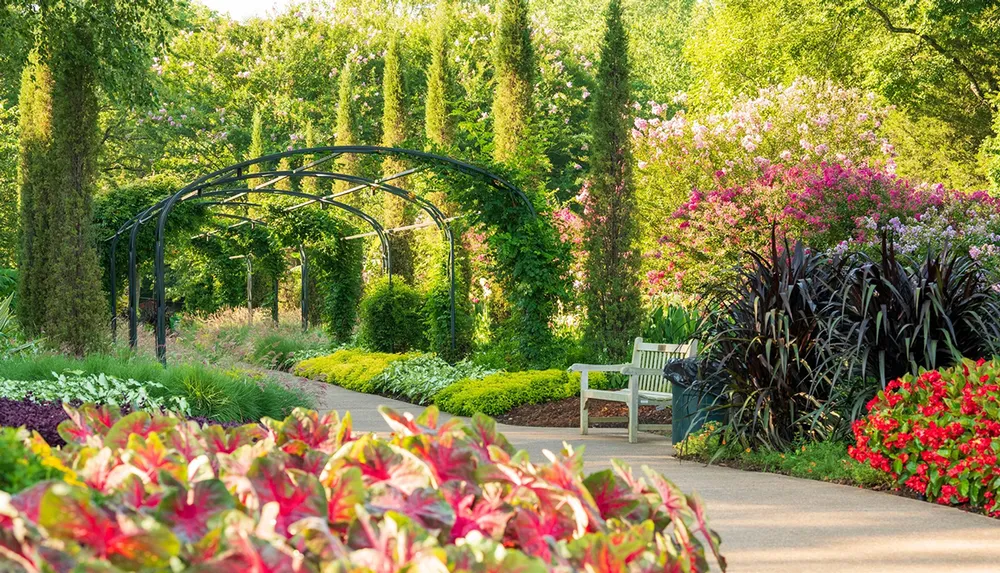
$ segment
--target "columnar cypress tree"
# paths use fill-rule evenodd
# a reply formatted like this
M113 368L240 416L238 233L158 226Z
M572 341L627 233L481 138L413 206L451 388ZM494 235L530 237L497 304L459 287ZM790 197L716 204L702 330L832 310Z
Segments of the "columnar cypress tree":
M76 22L58 28L59 37L39 53L37 65L25 75L25 92L30 102L22 119L23 127L21 196L28 222L24 230L21 259L24 277L21 285L26 322L30 333L43 335L50 346L79 355L97 347L103 342L103 323L106 316L106 302L102 294L100 273L92 230L92 199L95 188L98 145L98 113L94 35L87 27Z
M383 80L383 96L384 100L382 124L383 132L381 145L388 147L398 147L405 141L407 129L404 77L398 36L394 36L390 41L385 58ZM409 232L389 235L392 270L394 274L412 284L414 276L414 261L413 234ZM407 201L390 193L384 193L383 202L383 223L386 228L390 228L412 224L414 220L414 213ZM383 176L387 177L405 170L406 165L394 157L387 157L383 162ZM405 188L405 179L395 179L390 184Z
M274 189L287 191L292 190L292 178L288 177L278 181L273 184ZM281 157L277 166L277 171L291 171L292 167L288 157Z
M252 123L251 142L246 159L255 159L264 155L264 147L262 129L262 118L259 108L255 108ZM261 170L259 164L253 164L248 169L248 173L257 173Z
M425 106L425 132L428 143L441 147L450 145L452 141L452 128L447 107L448 81L448 28L451 15L451 8L449 0L440 0L437 9L431 33L431 63L427 73L427 90Z
M349 55L340 72L338 88L338 99L335 144L339 146L356 145L355 133L356 125L354 98L353 71ZM345 154L337 160L338 169L341 173L350 174L355 174L357 170L357 161L355 155ZM360 202L360 195L356 193L345 198L345 202L357 206ZM339 182L334 187L334 191L343 191L351 186L345 182Z
M19 102L20 122L19 176L21 240L19 256L18 317L28 335L39 336L43 326L46 293L45 272L46 265L45 250L41 244L36 246L37 234L49 228L49 212L45 195L52 186L48 178L53 174L47 164L52 135L52 78L48 66L40 62L37 53L33 53L30 62L23 71Z
M633 245L638 231L633 215L635 210L635 193L632 176L632 157L630 139L628 38L623 21L623 11L620 0L610 0L606 15L606 31L602 45L591 119L591 172L590 207L594 215L590 216L586 243L588 254L586 265L588 281L584 296L587 312L585 338L588 348L597 355L614 360L625 359L632 340L638 331L641 320L641 304L638 283L639 256Z
M318 180L314 177L301 177L299 186L301 191L307 193L316 194L318 189ZM310 148L315 146L315 140L311 121L306 123L304 136L306 148ZM312 155L302 156L303 165L307 165L316 159Z
M534 66L534 56L531 42L527 0L502 0L499 8L500 21L495 40L495 70L496 84L492 109L494 136L494 159L499 162L511 162L517 158L520 146L528 134L528 127L531 115Z

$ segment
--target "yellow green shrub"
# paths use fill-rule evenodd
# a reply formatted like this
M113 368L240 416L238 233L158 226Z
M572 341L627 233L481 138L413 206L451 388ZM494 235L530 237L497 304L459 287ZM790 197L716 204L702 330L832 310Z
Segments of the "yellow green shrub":
M304 377L322 380L355 391L367 393L374 393L373 380L378 376L394 361L414 357L416 354L400 354L378 353L352 349L343 349L329 355L312 358L301 361L293 368L296 374Z
M567 398L578 394L580 377L578 373L571 374L563 370L550 369L542 371L500 372L478 380L472 379L461 380L442 389L434 398L434 403L443 411L458 415L469 416L479 412L492 416L498 416L524 404L537 404ZM589 385L595 388L603 388L607 379L602 373L591 373Z

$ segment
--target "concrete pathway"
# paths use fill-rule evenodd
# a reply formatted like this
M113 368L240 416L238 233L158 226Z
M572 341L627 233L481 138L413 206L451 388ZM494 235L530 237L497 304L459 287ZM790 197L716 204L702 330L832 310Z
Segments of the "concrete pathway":
M581 436L576 429L524 427L501 425L501 430L516 447L528 450L533 459L542 459L543 449L558 451L565 440L576 448L584 446L587 472L607 467L612 458L621 459L635 468L647 465L663 474L687 492L697 491L706 502L710 525L720 533L730 572L798 573L803 572L1000 572L1000 520L894 495L773 474L749 472L676 460L668 438L642 432L639 444L628 444L623 429L592 430L589 436ZM417 415L423 408L412 404L350 391L336 386L298 379L296 385L315 397L320 410L350 411L355 430L385 432L389 429L376 409L381 404Z

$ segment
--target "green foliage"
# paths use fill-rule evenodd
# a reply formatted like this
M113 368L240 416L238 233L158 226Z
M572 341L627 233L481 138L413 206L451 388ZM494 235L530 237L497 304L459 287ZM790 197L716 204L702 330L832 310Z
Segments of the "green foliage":
M427 78L425 108L425 135L428 143L442 148L451 144L453 127L448 108L450 91L450 67L448 58L449 26L452 16L453 8L451 0L441 0L437 5L431 32L431 62L427 72Z
M675 447L679 457L707 463L720 462L747 470L782 474L804 479L810 479L877 489L887 489L891 484L890 474L858 462L849 456L847 443L835 440L828 440L796 444L784 451L768 449L748 450L732 444L722 444L718 424L710 422L699 431L690 435Z
M443 411L458 415L469 416L479 413L495 416L503 414L518 406L529 404L538 404L567 398L579 393L579 373L570 374L563 370L550 369L541 371L501 372L481 378L468 378L453 383L440 390L434 397L434 404ZM607 378L599 375L590 376L589 386L598 389L606 388Z
M415 355L381 353L350 349L341 349L329 355L306 359L298 363L294 368L294 373L308 378L319 379L354 391L368 393L374 392L376 380L391 363L413 357Z
M642 336L645 341L670 344L684 344L696 338L704 325L704 321L700 317L698 311L681 306L669 304L663 304L655 307L645 320L642 330Z
M297 356L306 351L322 349L303 339L291 338L279 333L272 333L254 341L254 351L252 357L255 363L283 370L289 370L297 360Z
M51 372L47 377L29 380L0 379L0 397L15 400L31 400L37 402L90 402L104 405L129 406L133 408L153 411L158 410L166 410L185 415L192 415L190 406L183 395L171 394L164 384L150 380L121 379L103 374L78 374L78 371Z
M519 155L524 149L529 135L532 113L532 94L535 65L529 21L528 0L503 0L498 9L500 20L494 38L494 73L495 89L492 109L493 127L493 158L498 163L518 164L522 159Z
M401 55L400 37L394 34L389 42L385 57L383 76L383 84L382 145L386 147L402 147L408 135L404 66ZM412 284L414 280L414 259L415 255L414 234L410 232L388 234L391 265L393 274ZM415 208L406 199L387 192L382 192L383 210L382 225L388 229L413 224L415 215ZM389 177L405 170L406 165L393 157L386 157L382 163L382 177ZM390 184L402 188L406 187L406 179L393 179Z
M263 416L280 416L298 406L310 405L305 395L288 390L270 379L257 379L239 371L223 371L199 364L172 364L166 369L155 360L124 355L91 354L81 360L59 355L42 355L0 362L0 380L25 381L9 383L20 392L43 392L50 387L52 396L69 396L64 392L79 392L81 399L99 396L119 404L142 403L183 409L185 403L191 416L200 416L219 421L257 421ZM38 400L48 399L37 395Z
M28 446L29 435L25 430L5 427L0 429L0 491L11 493L16 493L45 480L62 477L62 473L55 468L45 464L45 460Z
M16 106L10 105L0 97L0 218L4 223L0 228L0 268L13 266L17 256L19 237L18 202L17 168L18 162L18 138L17 134L18 120L18 111ZM0 288L0 294L4 290Z
M428 349L449 362L456 362L466 357L471 353L475 324L473 314L474 310L469 297L469 285L471 281L468 252L462 245L460 241L456 241L455 266L455 346L451 342L451 313L450 284L445 261L435 266L429 280L430 284L426 293L426 300L423 310ZM447 253L442 249L438 249L431 256L447 259Z
M635 190L632 177L631 127L628 48L628 39L624 26L621 0L611 0L606 15L607 28L602 46L591 120L591 164L588 194L585 243L587 252L586 270L587 278L583 299L587 314L584 339L585 346L600 360L619 362L628 357L632 340L642 321L641 299L637 280L640 262L637 246L638 233Z
M360 325L357 343L371 350L381 352L405 352L426 347L423 316L422 312L425 304L424 298L416 289L398 280L391 283L383 279L374 284L362 300L360 308Z
M397 396L411 403L423 405L431 403L438 392L456 382L465 379L474 380L483 378L496 372L465 361L453 365L433 355L425 354L406 359L394 361L374 380L373 392L384 395Z

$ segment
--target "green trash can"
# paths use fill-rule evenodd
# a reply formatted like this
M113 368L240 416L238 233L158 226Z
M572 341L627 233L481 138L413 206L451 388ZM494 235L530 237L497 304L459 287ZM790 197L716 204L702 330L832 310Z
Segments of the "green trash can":
M672 410L672 444L678 444L690 434L699 430L709 421L724 422L726 418L725 411L721 408L725 403L723 386L717 383L713 384L702 380L679 379L671 376L673 397Z

